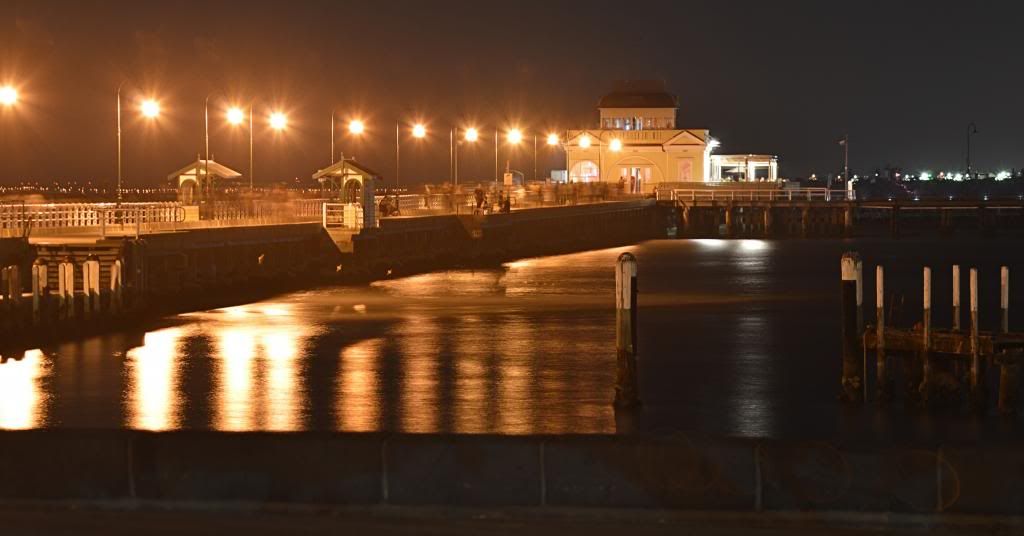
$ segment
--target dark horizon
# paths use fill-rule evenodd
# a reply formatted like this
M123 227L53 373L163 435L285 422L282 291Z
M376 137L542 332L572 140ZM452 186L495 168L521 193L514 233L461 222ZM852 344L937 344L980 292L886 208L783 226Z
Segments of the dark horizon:
M124 174L126 186L155 185L203 151L202 100L211 91L228 95L211 97L211 152L217 160L246 173L249 151L245 129L234 132L223 123L222 104L257 97L266 103L258 119L277 106L289 113L289 130L280 136L256 127L256 182L304 179L329 163L331 109L338 111L337 148L384 174L389 185L394 178L394 120L425 120L432 134L423 144L408 138L402 144L402 183L447 180L449 126L474 124L483 130L479 146L462 148L459 173L466 181L493 176L492 128L519 125L531 134L596 125L596 101L616 79L664 79L680 100L679 125L686 128L709 128L726 152L779 154L782 177L835 173L842 164L837 138L850 134L851 167L865 172L889 164L914 172L964 169L966 125L975 121L980 133L973 138L972 161L975 170L993 171L1023 166L1024 135L1016 124L1024 109L1019 93L1024 73L1015 62L1024 47L1017 32L1022 8L1012 3L941 6L925 2L859 4L711 2L687 3L521 2L509 7L488 3L251 2L240 8L231 3L176 2L159 5L93 1L73 4L14 1L0 8L0 83L14 83L22 94L18 107L0 112L0 185L27 180L77 179L112 183L115 173L114 90L124 80ZM155 125L145 125L132 106L136 98L153 93L165 112ZM540 139L538 175L562 166L563 152L549 150ZM512 156L512 166L532 175L532 138ZM356 115L367 121L367 136L357 143L345 133L343 124Z

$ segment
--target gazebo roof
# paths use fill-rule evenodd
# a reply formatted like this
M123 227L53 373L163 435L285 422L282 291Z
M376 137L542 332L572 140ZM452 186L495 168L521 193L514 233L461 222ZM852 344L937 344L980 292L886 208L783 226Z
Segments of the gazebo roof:
M209 175L217 177L221 179L234 179L241 178L242 174L228 167L211 160L200 159L168 175L168 180L175 180L182 176L205 176L208 170Z
M313 174L312 178L318 180L330 177L340 177L354 175L361 175L373 177L380 177L380 174L361 164L352 159L344 159L326 168L320 170Z

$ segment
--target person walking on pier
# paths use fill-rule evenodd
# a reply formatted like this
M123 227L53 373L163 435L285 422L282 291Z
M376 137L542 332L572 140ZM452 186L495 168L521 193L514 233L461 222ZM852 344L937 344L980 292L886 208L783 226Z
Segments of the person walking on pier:
M480 213L485 200L485 193L481 185L478 182L478 184L474 191L475 209L475 213Z

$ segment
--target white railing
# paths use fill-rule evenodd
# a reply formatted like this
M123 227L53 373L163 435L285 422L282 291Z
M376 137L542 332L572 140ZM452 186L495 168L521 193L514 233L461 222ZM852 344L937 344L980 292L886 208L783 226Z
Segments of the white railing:
M709 188L707 189L674 189L670 191L670 200L687 201L693 202L700 201L820 201L831 202L855 200L855 192L841 189L815 188L783 189L733 189ZM659 192L659 199L664 199L663 192Z
M19 203L15 204L0 204L0 236L27 236L43 234L60 234L92 231L104 236L113 232L140 232L156 224L175 224L184 221L184 210L179 203L123 203L119 205L112 203L54 203L40 204Z
M321 218L322 224L325 229L339 228L357 230L363 228L363 213L362 206L357 203L323 203L321 209Z

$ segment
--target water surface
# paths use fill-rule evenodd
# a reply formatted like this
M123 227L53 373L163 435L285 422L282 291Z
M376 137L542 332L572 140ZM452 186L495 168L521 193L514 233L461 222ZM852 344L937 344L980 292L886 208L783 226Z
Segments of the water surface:
M951 263L980 267L983 328L998 320L998 265L1023 265L1019 248L1002 241L844 241L666 240L592 252L518 261L494 269L445 271L354 287L331 287L289 294L257 303L166 318L148 332L121 332L5 357L0 367L0 428L70 427L243 430L325 430L481 433L625 433L654 430L751 437L934 439L1020 436L1018 420L949 411L926 413L897 404L889 409L842 407L836 400L839 378L839 255L852 248L865 257L865 310L873 311L874 265L886 265L888 289L903 301L895 320L906 325L919 320L922 265L933 266L936 324L949 325ZM617 415L610 404L614 380L614 259L628 249L640 262L640 357L642 413ZM1019 304L1024 285L1011 285L1011 301Z

